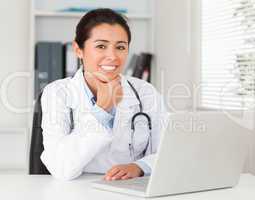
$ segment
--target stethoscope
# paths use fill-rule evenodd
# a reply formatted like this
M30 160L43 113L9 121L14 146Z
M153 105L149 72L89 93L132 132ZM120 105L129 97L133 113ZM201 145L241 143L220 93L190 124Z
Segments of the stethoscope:
M137 91L136 90L132 84L127 80L128 83L134 93L136 97L139 102L139 109L140 111L134 114L131 119L131 140L129 144L130 157L131 157L134 162L136 159L135 155L134 146L135 140L134 142L135 124L135 120L138 116L142 116L146 118L147 122L147 124L149 131L149 138L145 151L149 148L150 150L150 154L152 154L152 136L151 131L152 133L152 128L151 119L149 115L144 112L143 113L143 108L142 103Z
M134 87L131 83L131 82L127 80L128 83L135 95L139 103L139 112L136 113L132 116L131 121L131 133L130 140L131 138L129 145L130 156L133 161L137 160L136 159L134 146L135 140L134 142L135 125L135 121L138 116L142 116L146 118L147 122L147 124L149 131L149 139L145 149L144 151L145 153L149 146L150 154L152 154L152 136L151 131L152 133L152 128L151 119L149 115L144 112L143 113L143 108L141 100L138 94L138 93ZM82 71L84 77L84 68Z

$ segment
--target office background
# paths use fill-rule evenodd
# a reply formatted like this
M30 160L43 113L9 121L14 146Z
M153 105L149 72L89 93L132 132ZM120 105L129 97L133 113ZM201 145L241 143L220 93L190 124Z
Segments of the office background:
M34 1L30 0L10 0L7 2L3 0L0 4L0 22L1 26L0 37L0 96L0 173L26 173L28 168L28 156L31 132L33 107L34 85L34 57L35 31L39 31L40 27L36 28L34 24L36 19L34 11ZM171 109L177 111L185 111L200 110L199 97L197 90L200 74L199 60L201 55L200 48L200 33L198 24L199 18L200 0L173 0L169 1L161 0L144 1L139 2L142 4L148 6L148 12L144 19L133 19L153 23L149 25L149 35L141 44L149 43L149 46L145 46L145 50L151 51L154 56L151 73L152 77L152 83L164 94L166 102L170 105ZM247 160L243 171L255 173L255 156L254 111L250 110L249 117L245 118L247 124L251 124L250 128L244 127L244 132L250 131L251 140L248 148ZM137 32L139 33L143 32L143 28ZM130 0L131 4L135 2ZM134 53L136 49L134 44ZM140 28L144 27L142 24Z

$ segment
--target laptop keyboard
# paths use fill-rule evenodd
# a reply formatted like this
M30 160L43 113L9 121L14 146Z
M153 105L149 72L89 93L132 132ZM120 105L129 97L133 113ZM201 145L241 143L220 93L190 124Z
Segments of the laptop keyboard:
M107 181L103 180L99 181L97 181L94 183L105 185L113 186L113 187L129 189L133 190L144 191L145 193L148 184L149 178L149 176L143 176L145 177L141 177L125 180Z

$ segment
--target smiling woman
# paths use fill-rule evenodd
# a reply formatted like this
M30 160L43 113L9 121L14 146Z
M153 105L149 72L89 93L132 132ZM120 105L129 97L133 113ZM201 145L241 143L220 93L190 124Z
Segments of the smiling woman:
M121 74L128 55L131 35L128 25L124 17L110 9L95 9L83 16L76 28L76 36L73 42L73 48L77 56L82 62L82 69L78 70L74 77L58 80L46 86L42 95L42 122L44 151L41 156L42 161L53 176L57 178L69 180L77 177L84 172L104 173L107 180L127 179L150 174L152 165L160 137L160 133L165 121L167 114L161 97L152 85L144 81L131 77L125 77ZM137 110L144 113L136 119L138 123L133 123L133 116L138 116ZM133 128L131 133L131 123Z
M124 65L127 57L129 44L131 40L131 34L127 23L122 16L109 9L98 9L98 10L90 12L83 17L77 26L75 40L73 44L76 53L78 57L82 60L86 67L86 72L92 72L99 71L107 81L113 80L117 75L121 72Z
M124 29L119 25L100 24L102 25L98 25L91 30L91 37L85 41L84 48L80 49L74 41L74 46L76 53L79 58L83 60L84 68L85 72L89 72L91 73L95 72L99 72L103 76L98 76L98 78L103 79L108 82L114 79L122 70L126 60L128 53L128 38L126 33Z

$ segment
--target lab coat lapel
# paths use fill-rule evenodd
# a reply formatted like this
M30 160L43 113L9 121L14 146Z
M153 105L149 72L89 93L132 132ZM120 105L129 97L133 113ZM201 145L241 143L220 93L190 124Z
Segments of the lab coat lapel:
M75 75L71 80L72 93L73 100L75 101L73 105L73 110L74 120L76 123L75 125L77 129L82 130L91 130L91 132L97 132L101 133L106 131L106 130L102 124L101 125L93 114L91 114L91 105L90 98L89 100L85 91L84 79L82 71L82 69L79 69Z
M73 98L75 102L73 103L77 106L74 107L79 107L82 111L88 110L90 107L90 100L84 95L86 95L84 83L84 79L82 71L82 68L80 68L75 74L73 78L71 80L73 91Z

